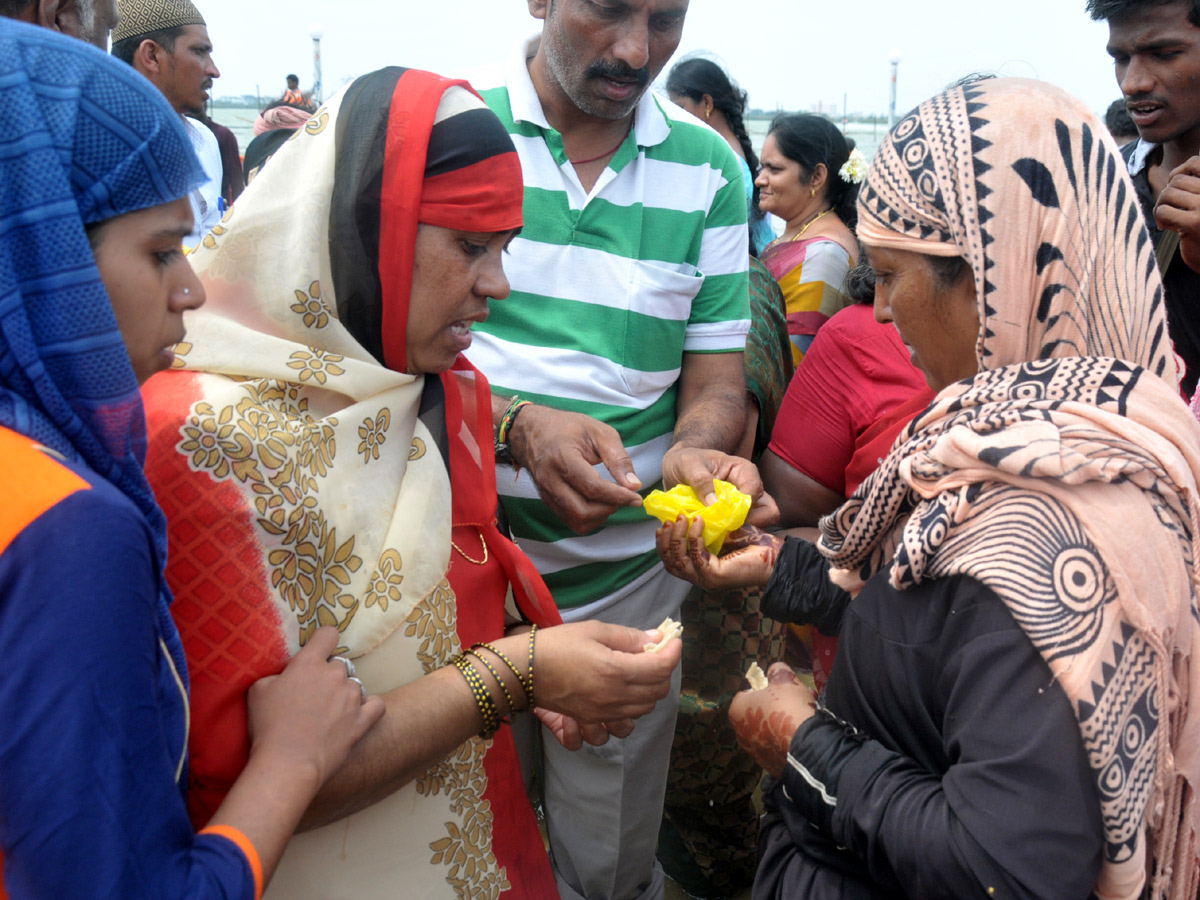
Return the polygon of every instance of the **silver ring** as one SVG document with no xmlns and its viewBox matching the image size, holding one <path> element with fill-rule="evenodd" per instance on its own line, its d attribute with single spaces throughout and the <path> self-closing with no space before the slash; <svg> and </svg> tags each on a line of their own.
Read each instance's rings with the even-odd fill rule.
<svg viewBox="0 0 1200 900">
<path fill-rule="evenodd" d="M 339 655 L 335 655 L 328 657 L 330 662 L 336 661 L 342 663 L 345 668 L 347 677 L 352 678 L 356 675 L 356 669 L 354 664 L 351 660 Z"/>
<path fill-rule="evenodd" d="M 356 677 L 351 675 L 347 680 L 355 683 L 359 686 L 362 700 L 365 700 L 367 695 L 365 688 L 361 680 Z"/>
</svg>

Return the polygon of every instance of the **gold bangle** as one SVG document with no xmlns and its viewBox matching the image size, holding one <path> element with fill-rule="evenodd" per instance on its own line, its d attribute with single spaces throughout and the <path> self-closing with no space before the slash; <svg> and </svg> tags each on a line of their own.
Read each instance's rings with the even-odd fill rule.
<svg viewBox="0 0 1200 900">
<path fill-rule="evenodd" d="M 508 703 L 508 710 L 510 715 L 515 713 L 516 709 L 512 697 L 503 680 L 492 664 L 473 649 L 466 651 L 466 654 L 480 661 L 494 677 L 506 699 Z M 504 717 L 500 717 L 502 721 Z"/>
<path fill-rule="evenodd" d="M 494 700 L 481 677 L 464 655 L 459 654 L 452 662 L 464 677 L 475 700 L 484 724 L 480 737 L 487 739 L 493 737 L 499 727 L 499 719 Z"/>
<path fill-rule="evenodd" d="M 472 651 L 481 648 L 488 650 L 502 661 L 513 673 L 516 677 L 526 697 L 528 705 L 532 707 L 532 693 L 531 688 L 524 675 L 520 672 L 512 661 L 502 652 L 489 642 L 478 642 L 472 645 Z"/>
</svg>

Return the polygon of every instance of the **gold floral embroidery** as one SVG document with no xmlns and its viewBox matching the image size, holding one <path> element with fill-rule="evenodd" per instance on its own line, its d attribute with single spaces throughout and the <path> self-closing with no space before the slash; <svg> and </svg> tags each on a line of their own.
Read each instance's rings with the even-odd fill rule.
<svg viewBox="0 0 1200 900">
<path fill-rule="evenodd" d="M 386 432 L 390 425 L 390 412 L 389 408 L 385 408 L 373 419 L 368 416 L 358 428 L 358 434 L 362 439 L 358 445 L 358 453 L 363 456 L 364 464 L 368 463 L 373 459 L 378 460 L 379 452 L 386 439 Z"/>
<path fill-rule="evenodd" d="M 216 410 L 209 402 L 198 402 L 183 425 L 177 451 L 189 455 L 192 468 L 205 471 L 217 481 L 233 477 L 251 490 L 257 526 L 274 539 L 268 557 L 271 583 L 297 616 L 303 645 L 319 625 L 334 625 L 344 632 L 359 608 L 359 602 L 348 590 L 352 574 L 361 569 L 362 559 L 355 554 L 355 536 L 338 536 L 336 529 L 328 524 L 318 502 L 318 476 L 325 474 L 336 458 L 335 419 L 317 420 L 311 415 L 297 385 L 274 381 L 253 381 L 242 384 L 247 395 L 234 406 Z"/>
<path fill-rule="evenodd" d="M 329 317 L 326 307 L 321 299 L 320 285 L 319 281 L 314 280 L 309 287 L 307 292 L 299 290 L 294 291 L 297 302 L 291 305 L 291 310 L 302 316 L 305 327 L 321 329 L 328 325 Z"/>
<path fill-rule="evenodd" d="M 333 465 L 336 452 L 335 432 L 333 426 L 327 423 L 314 423 L 305 440 L 301 441 L 298 447 L 298 464 L 322 477 L 326 476 L 329 468 Z"/>
<path fill-rule="evenodd" d="M 191 466 L 196 469 L 212 469 L 210 473 L 214 478 L 223 479 L 230 473 L 229 461 L 222 456 L 220 444 L 233 434 L 235 427 L 232 423 L 233 410 L 225 407 L 218 416 L 209 403 L 199 403 L 194 410 L 194 414 L 182 428 L 184 439 L 179 445 L 180 452 L 191 455 Z"/>
<path fill-rule="evenodd" d="M 226 233 L 228 229 L 224 227 L 234 213 L 232 204 L 224 213 L 218 223 L 213 227 L 209 233 L 204 236 L 201 243 L 205 247 L 209 249 L 215 248 L 218 242 L 217 239 Z"/>
<path fill-rule="evenodd" d="M 420 437 L 413 437 L 408 457 L 409 461 L 420 459 L 426 454 L 427 450 L 425 442 Z"/>
<path fill-rule="evenodd" d="M 344 360 L 343 356 L 314 349 L 293 352 L 289 357 L 292 362 L 286 363 L 288 367 L 299 372 L 298 376 L 301 383 L 313 380 L 324 386 L 329 375 L 337 376 L 343 374 L 345 370 L 336 364 Z"/>
<path fill-rule="evenodd" d="M 446 835 L 430 844 L 432 864 L 448 866 L 447 880 L 460 900 L 497 900 L 501 893 L 511 889 L 505 869 L 498 865 L 491 847 L 493 816 L 489 802 L 483 799 L 486 781 L 483 759 L 490 742 L 475 736 L 459 746 L 457 750 L 416 780 L 416 790 L 423 796 L 446 794 L 451 812 L 461 817 L 461 822 L 445 822 Z M 415 606 L 407 618 L 405 635 L 420 638 L 418 656 L 426 673 L 447 665 L 461 648 L 456 631 L 455 595 L 444 578 L 431 594 Z"/>
<path fill-rule="evenodd" d="M 271 254 L 280 250 L 285 245 L 285 238 L 279 229 L 255 228 L 246 227 L 235 230 L 222 237 L 221 252 L 210 257 L 208 275 L 212 278 L 230 282 L 258 277 L 255 265 L 259 258 L 272 258 Z"/>
<path fill-rule="evenodd" d="M 307 121 L 304 126 L 304 130 L 311 135 L 315 135 L 321 133 L 326 127 L 328 123 L 328 112 L 323 109 Z"/>
<path fill-rule="evenodd" d="M 368 589 L 364 607 L 369 608 L 376 604 L 383 611 L 387 610 L 389 601 L 400 602 L 401 596 L 400 585 L 403 581 L 401 556 L 395 549 L 388 549 L 380 558 L 379 567 L 373 575 Z"/>
<path fill-rule="evenodd" d="M 406 636 L 419 638 L 421 643 L 417 652 L 426 674 L 448 664 L 461 650 L 456 631 L 455 595 L 444 578 L 425 600 L 416 605 L 406 620 Z"/>
<path fill-rule="evenodd" d="M 171 364 L 171 369 L 181 369 L 186 367 L 186 357 L 194 345 L 189 342 L 180 342 L 173 347 L 174 357 Z"/>
</svg>

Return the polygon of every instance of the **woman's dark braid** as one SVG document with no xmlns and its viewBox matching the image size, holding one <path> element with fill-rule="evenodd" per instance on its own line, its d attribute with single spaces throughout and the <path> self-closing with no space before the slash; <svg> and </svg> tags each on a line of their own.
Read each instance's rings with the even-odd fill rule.
<svg viewBox="0 0 1200 900">
<path fill-rule="evenodd" d="M 753 147 L 744 122 L 743 113 L 747 100 L 747 94 L 743 91 L 739 91 L 736 96 L 729 98 L 735 102 L 728 103 L 728 108 L 718 107 L 725 116 L 728 123 L 738 141 L 751 174 L 752 183 L 757 176 L 759 167 L 759 161 Z M 757 185 L 753 185 L 752 192 L 752 218 L 760 218 L 763 214 L 759 208 L 759 189 Z"/>
</svg>

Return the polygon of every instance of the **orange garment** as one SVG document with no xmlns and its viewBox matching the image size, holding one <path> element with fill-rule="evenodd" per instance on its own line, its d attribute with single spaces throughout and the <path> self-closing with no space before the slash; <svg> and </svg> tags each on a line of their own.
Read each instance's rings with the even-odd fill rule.
<svg viewBox="0 0 1200 900">
<path fill-rule="evenodd" d="M 13 481 L 0 508 L 0 553 L 4 550 L 21 531 L 48 509 L 75 492 L 89 489 L 88 482 L 57 462 L 35 441 L 14 431 L 0 427 L 0 456 L 9 470 L 22 472 L 22 477 Z"/>
</svg>

